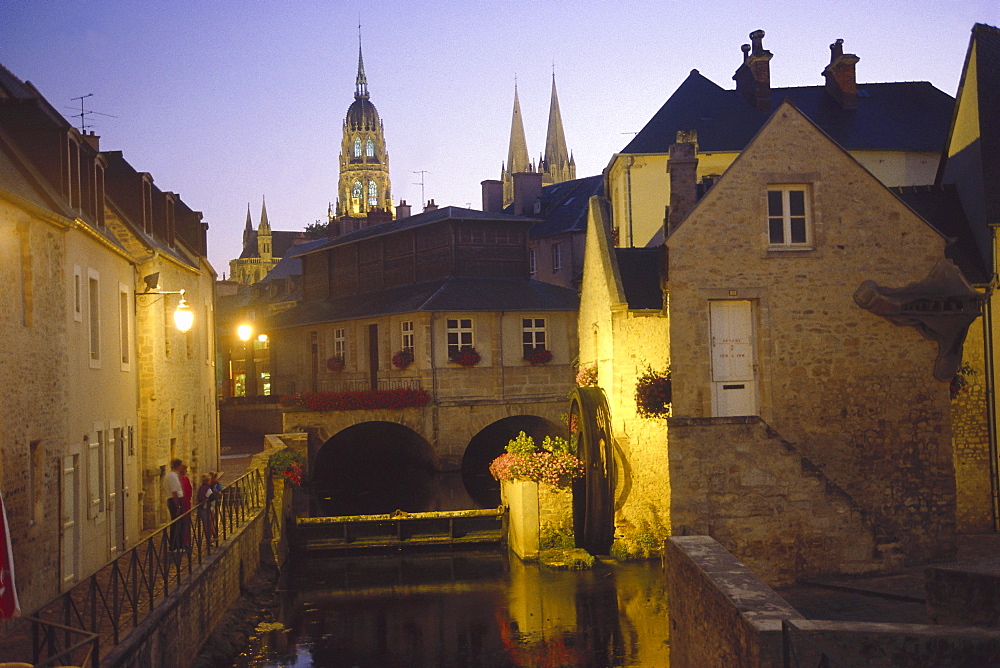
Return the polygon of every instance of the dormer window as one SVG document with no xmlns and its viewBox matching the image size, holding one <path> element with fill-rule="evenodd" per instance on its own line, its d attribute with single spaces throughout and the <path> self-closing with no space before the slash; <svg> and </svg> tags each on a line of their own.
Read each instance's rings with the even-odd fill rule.
<svg viewBox="0 0 1000 668">
<path fill-rule="evenodd" d="M 368 138 L 366 144 L 366 157 L 374 157 L 375 153 L 375 149 L 374 142 L 371 138 Z"/>
<path fill-rule="evenodd" d="M 72 136 L 68 137 L 66 194 L 69 200 L 71 208 L 77 210 L 81 209 L 82 199 L 80 163 L 80 146 L 76 139 Z"/>
<path fill-rule="evenodd" d="M 360 138 L 356 138 L 354 142 L 354 157 L 359 158 L 361 157 L 362 145 Z"/>
</svg>

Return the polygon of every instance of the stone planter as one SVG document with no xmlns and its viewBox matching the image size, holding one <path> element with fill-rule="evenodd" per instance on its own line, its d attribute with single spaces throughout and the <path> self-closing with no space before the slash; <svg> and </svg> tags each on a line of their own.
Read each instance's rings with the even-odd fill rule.
<svg viewBox="0 0 1000 668">
<path fill-rule="evenodd" d="M 529 481 L 502 481 L 501 486 L 502 503 L 509 509 L 509 517 L 507 535 L 508 545 L 520 559 L 527 561 L 537 560 L 542 546 L 542 537 L 554 531 L 572 536 L 572 490 L 563 490 Z"/>
</svg>

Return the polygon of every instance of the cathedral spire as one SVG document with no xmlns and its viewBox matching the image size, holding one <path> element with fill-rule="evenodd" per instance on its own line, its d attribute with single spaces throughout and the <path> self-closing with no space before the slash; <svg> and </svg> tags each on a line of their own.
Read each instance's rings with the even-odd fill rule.
<svg viewBox="0 0 1000 668">
<path fill-rule="evenodd" d="M 530 166 L 521 111 L 519 101 L 517 85 L 515 81 L 515 90 L 509 146 L 506 168 L 509 174 L 530 171 Z"/>
<path fill-rule="evenodd" d="M 264 197 L 262 197 L 262 208 L 259 229 L 259 234 L 270 234 L 270 227 L 266 209 L 266 201 Z"/>
<path fill-rule="evenodd" d="M 554 71 L 553 73 L 550 106 L 544 160 L 550 170 L 554 168 L 564 168 L 569 162 L 569 156 L 558 101 Z"/>
<path fill-rule="evenodd" d="M 358 71 L 356 81 L 356 86 L 355 99 L 367 99 L 369 95 L 367 87 L 367 82 L 364 70 L 361 39 L 361 27 L 359 23 L 359 31 L 358 35 L 359 39 L 359 52 Z"/>
<path fill-rule="evenodd" d="M 246 246 L 247 242 L 254 232 L 252 221 L 250 208 L 250 204 L 248 202 L 247 213 L 245 228 L 243 234 L 243 245 Z"/>
</svg>

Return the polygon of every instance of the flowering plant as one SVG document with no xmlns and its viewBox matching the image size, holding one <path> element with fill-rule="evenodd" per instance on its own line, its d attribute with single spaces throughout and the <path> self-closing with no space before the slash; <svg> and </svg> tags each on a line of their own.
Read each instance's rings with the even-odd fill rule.
<svg viewBox="0 0 1000 668">
<path fill-rule="evenodd" d="M 456 363 L 464 367 L 470 367 L 477 364 L 482 360 L 480 355 L 472 346 L 465 346 L 454 352 L 449 352 L 449 361 Z"/>
<path fill-rule="evenodd" d="M 333 372 L 338 372 L 343 370 L 346 365 L 344 357 L 341 355 L 334 355 L 327 360 L 326 365 L 329 370 Z"/>
<path fill-rule="evenodd" d="M 967 364 L 963 364 L 957 371 L 950 383 L 950 396 L 952 400 L 956 399 L 967 386 L 969 382 L 967 376 L 975 375 L 976 372 L 974 368 Z"/>
<path fill-rule="evenodd" d="M 637 412 L 641 417 L 652 418 L 669 417 L 671 409 L 672 391 L 669 367 L 662 371 L 655 371 L 647 365 L 646 371 L 638 378 L 635 393 Z"/>
<path fill-rule="evenodd" d="M 524 354 L 523 359 L 529 362 L 533 365 L 545 364 L 551 361 L 553 356 L 550 350 L 540 347 L 536 347 L 531 349 Z"/>
<path fill-rule="evenodd" d="M 373 390 L 330 392 L 306 392 L 282 396 L 279 402 L 282 407 L 302 407 L 317 411 L 330 411 L 394 409 L 425 406 L 431 401 L 430 393 L 422 389 L 394 389 L 392 390 Z"/>
<path fill-rule="evenodd" d="M 404 348 L 394 354 L 391 361 L 396 368 L 405 369 L 414 362 L 414 354 L 412 348 Z"/>
<path fill-rule="evenodd" d="M 577 385 L 581 387 L 596 386 L 598 383 L 598 372 L 596 364 L 581 364 L 578 368 L 578 372 L 575 381 Z"/>
<path fill-rule="evenodd" d="M 304 475 L 303 470 L 304 457 L 297 452 L 287 448 L 273 454 L 269 459 L 270 472 L 273 477 L 281 477 L 291 486 L 299 486 L 302 484 Z"/>
<path fill-rule="evenodd" d="M 537 450 L 533 438 L 521 431 L 517 437 L 509 442 L 506 448 L 506 452 L 492 462 L 489 469 L 494 478 L 500 481 L 530 481 L 547 484 L 559 488 L 568 488 L 573 480 L 584 475 L 584 464 L 574 453 L 575 449 L 570 441 L 559 437 L 553 438 L 546 436 L 542 444 L 542 450 Z"/>
</svg>

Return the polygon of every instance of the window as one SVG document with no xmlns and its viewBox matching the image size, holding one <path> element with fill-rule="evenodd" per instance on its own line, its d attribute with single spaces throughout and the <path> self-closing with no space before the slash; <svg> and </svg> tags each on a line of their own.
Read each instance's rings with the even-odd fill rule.
<svg viewBox="0 0 1000 668">
<path fill-rule="evenodd" d="M 119 285 L 119 332 L 120 344 L 121 370 L 125 371 L 129 370 L 130 360 L 130 305 L 131 301 L 128 287 Z"/>
<path fill-rule="evenodd" d="M 402 348 L 407 349 L 412 351 L 414 347 L 414 326 L 413 321 L 405 321 L 401 323 L 402 341 Z"/>
<path fill-rule="evenodd" d="M 153 229 L 152 191 L 152 185 L 151 178 L 148 174 L 144 174 L 142 182 L 143 223 L 144 231 L 148 234 L 153 234 Z"/>
<path fill-rule="evenodd" d="M 78 143 L 71 137 L 68 144 L 68 174 L 67 193 L 69 197 L 71 208 L 78 210 L 81 208 L 82 200 L 80 162 L 80 148 Z"/>
<path fill-rule="evenodd" d="M 369 180 L 368 185 L 368 202 L 370 206 L 376 206 L 378 203 L 378 186 L 374 180 Z"/>
<path fill-rule="evenodd" d="M 533 248 L 529 250 L 529 254 L 528 258 L 529 262 L 529 271 L 531 275 L 536 274 L 537 268 L 537 250 Z"/>
<path fill-rule="evenodd" d="M 562 267 L 561 247 L 561 243 L 556 243 L 551 246 L 552 260 L 552 270 L 554 273 L 560 271 Z"/>
<path fill-rule="evenodd" d="M 363 187 L 361 181 L 355 181 L 352 194 L 352 197 L 360 199 L 363 194 Z"/>
<path fill-rule="evenodd" d="M 370 138 L 368 138 L 366 144 L 366 157 L 374 157 L 375 153 L 374 141 Z"/>
<path fill-rule="evenodd" d="M 811 243 L 808 194 L 806 186 L 781 186 L 769 188 L 767 193 L 768 203 L 768 227 L 769 243 L 771 247 L 798 248 L 808 247 Z"/>
<path fill-rule="evenodd" d="M 471 319 L 447 319 L 446 324 L 448 351 L 449 358 L 465 348 L 469 348 L 473 347 L 473 332 Z"/>
<path fill-rule="evenodd" d="M 362 144 L 360 138 L 356 138 L 354 142 L 354 157 L 361 157 Z"/>
<path fill-rule="evenodd" d="M 82 312 L 83 308 L 82 301 L 82 271 L 79 265 L 75 265 L 74 268 L 73 298 L 74 302 L 74 320 L 82 322 Z"/>
<path fill-rule="evenodd" d="M 95 369 L 100 366 L 101 353 L 100 320 L 100 282 L 99 274 L 93 270 L 88 270 L 88 278 L 89 336 L 90 366 Z"/>
<path fill-rule="evenodd" d="M 525 356 L 533 350 L 542 350 L 546 349 L 546 324 L 544 318 L 522 318 L 522 341 L 523 353 Z"/>
<path fill-rule="evenodd" d="M 334 356 L 338 356 L 344 359 L 346 352 L 346 343 L 345 328 L 339 328 L 334 330 Z"/>
<path fill-rule="evenodd" d="M 107 433 L 103 430 L 97 430 L 97 440 L 88 443 L 88 516 L 92 519 L 98 518 L 104 510 L 105 496 L 105 454 Z"/>
</svg>

